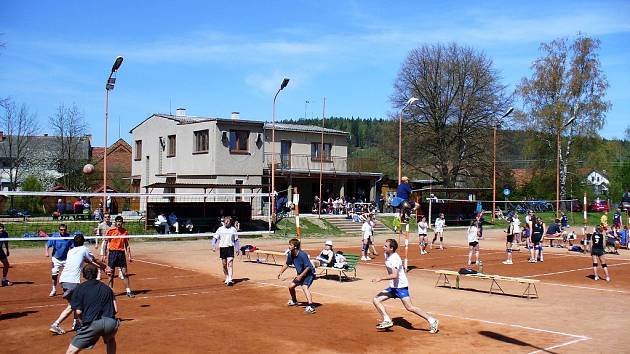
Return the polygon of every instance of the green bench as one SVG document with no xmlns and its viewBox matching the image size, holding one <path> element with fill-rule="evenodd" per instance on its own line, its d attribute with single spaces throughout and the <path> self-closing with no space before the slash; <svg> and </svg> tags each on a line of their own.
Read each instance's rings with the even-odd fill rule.
<svg viewBox="0 0 630 354">
<path fill-rule="evenodd" d="M 347 268 L 322 267 L 317 268 L 320 272 L 316 275 L 321 276 L 327 276 L 328 272 L 337 273 L 339 276 L 339 281 L 341 282 L 343 277 L 350 278 L 349 274 L 353 274 L 352 279 L 356 279 L 356 267 L 360 259 L 360 255 L 350 254 L 344 254 L 348 265 Z"/>
</svg>

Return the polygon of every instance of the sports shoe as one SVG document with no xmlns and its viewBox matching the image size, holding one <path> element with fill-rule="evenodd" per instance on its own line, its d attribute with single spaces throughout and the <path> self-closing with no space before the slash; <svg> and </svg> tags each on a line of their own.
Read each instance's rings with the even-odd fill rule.
<svg viewBox="0 0 630 354">
<path fill-rule="evenodd" d="M 13 285 L 13 283 L 7 279 L 4 280 L 3 279 L 1 284 L 4 288 L 4 286 L 9 286 Z"/>
<path fill-rule="evenodd" d="M 128 291 L 127 293 L 126 291 L 126 296 L 130 298 L 134 298 L 135 296 L 135 295 L 132 291 Z"/>
<path fill-rule="evenodd" d="M 225 284 L 230 287 L 234 285 L 234 282 L 233 281 L 229 281 Z"/>
<path fill-rule="evenodd" d="M 439 249 L 442 250 L 444 249 L 442 245 L 440 245 Z"/>
<path fill-rule="evenodd" d="M 595 275 L 594 280 L 596 280 L 596 281 L 600 279 L 598 275 Z"/>
<path fill-rule="evenodd" d="M 612 281 L 611 280 L 610 277 L 606 277 L 605 281 L 606 280 L 608 282 Z"/>
<path fill-rule="evenodd" d="M 72 325 L 71 330 L 74 331 L 78 330 L 81 326 L 80 322 L 76 319 L 74 319 Z"/>
<path fill-rule="evenodd" d="M 50 297 L 54 297 L 56 294 L 56 290 L 57 289 L 53 288 L 50 293 L 49 296 Z"/>
<path fill-rule="evenodd" d="M 309 305 L 310 306 L 306 306 L 304 313 L 307 314 L 312 314 L 316 312 L 315 308 L 313 306 Z"/>
<path fill-rule="evenodd" d="M 288 306 L 297 306 L 298 304 L 298 302 L 293 300 L 289 300 L 287 303 Z"/>
<path fill-rule="evenodd" d="M 512 261 L 506 260 L 501 263 L 508 265 L 509 265 L 513 264 Z"/>
<path fill-rule="evenodd" d="M 54 323 L 50 325 L 49 330 L 51 332 L 58 335 L 61 335 L 67 333 L 57 324 Z"/>
<path fill-rule="evenodd" d="M 124 280 L 124 276 L 122 272 L 119 272 L 119 278 L 122 280 Z"/>
<path fill-rule="evenodd" d="M 393 326 L 393 322 L 391 321 L 383 321 L 378 324 L 377 324 L 376 328 L 380 330 L 383 330 L 389 328 Z"/>
<path fill-rule="evenodd" d="M 430 333 L 433 334 L 437 333 L 439 331 L 438 326 L 439 328 L 439 320 L 435 319 L 434 321 L 430 323 Z"/>
</svg>

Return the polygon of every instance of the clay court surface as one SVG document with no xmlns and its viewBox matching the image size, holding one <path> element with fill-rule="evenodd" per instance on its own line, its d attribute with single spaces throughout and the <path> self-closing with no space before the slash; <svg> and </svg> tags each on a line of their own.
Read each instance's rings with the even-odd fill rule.
<svg viewBox="0 0 630 354">
<path fill-rule="evenodd" d="M 388 300 L 387 305 L 396 325 L 390 331 L 379 332 L 374 328 L 379 319 L 371 303 L 372 296 L 388 285 L 385 281 L 374 285 L 370 279 L 385 274 L 381 246 L 387 236 L 377 236 L 379 258 L 358 264 L 358 280 L 340 283 L 334 278 L 316 280 L 312 288 L 317 306 L 317 314 L 305 315 L 302 308 L 287 308 L 288 293 L 285 287 L 296 272 L 289 268 L 279 281 L 276 277 L 281 266 L 238 259 L 235 263 L 235 277 L 238 281 L 234 287 L 224 286 L 217 254 L 212 254 L 208 241 L 131 242 L 135 260 L 130 266 L 132 288 L 138 295 L 133 300 L 123 296 L 122 282 L 116 278 L 115 287 L 119 303 L 119 316 L 123 321 L 117 336 L 119 353 L 182 353 L 227 352 L 235 353 L 326 352 L 374 353 L 385 352 L 437 352 L 441 353 L 484 352 L 543 352 L 552 353 L 585 352 L 630 352 L 630 341 L 625 333 L 630 326 L 627 309 L 630 292 L 630 253 L 624 249 L 619 256 L 607 255 L 613 282 L 593 281 L 590 256 L 568 253 L 565 249 L 545 249 L 545 263 L 528 264 L 525 250 L 514 253 L 515 264 L 511 266 L 500 264 L 505 256 L 502 231 L 486 231 L 481 254 L 485 273 L 534 278 L 541 281 L 537 286 L 540 298 L 529 300 L 518 296 L 525 290 L 522 284 L 500 283 L 507 295 L 487 293 L 491 283 L 487 280 L 463 279 L 460 290 L 435 285 L 437 278 L 434 269 L 456 270 L 465 265 L 467 258 L 464 230 L 446 232 L 447 250 L 432 250 L 429 255 L 420 256 L 415 241 L 410 248 L 410 290 L 413 302 L 436 316 L 441 321 L 439 334 L 429 334 L 427 325 L 422 319 L 406 312 L 398 300 Z M 42 249 L 12 249 L 10 279 L 17 284 L 0 289 L 0 346 L 5 353 L 64 352 L 74 333 L 57 336 L 47 330 L 66 304 L 60 296 L 48 298 L 50 270 Z M 241 243 L 279 251 L 286 249 L 286 240 L 251 239 Z M 334 239 L 336 249 L 359 254 L 360 237 Z M 323 244 L 323 239 L 305 239 L 303 248 L 315 257 Z M 105 353 L 105 346 L 99 342 L 92 352 Z M 67 331 L 71 325 L 71 318 L 61 324 Z M 298 291 L 298 300 L 304 300 L 302 292 Z"/>
</svg>

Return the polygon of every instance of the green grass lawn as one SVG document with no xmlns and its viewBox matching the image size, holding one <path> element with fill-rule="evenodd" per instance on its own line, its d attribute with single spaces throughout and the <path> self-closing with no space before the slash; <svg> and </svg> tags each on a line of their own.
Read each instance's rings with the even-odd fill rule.
<svg viewBox="0 0 630 354">
<path fill-rule="evenodd" d="M 342 233 L 340 230 L 328 222 L 324 219 L 319 220 L 325 227 L 320 226 L 311 221 L 307 218 L 302 217 L 300 220 L 301 231 L 303 237 L 322 237 L 341 235 Z M 296 236 L 296 231 L 295 218 L 285 218 L 276 224 L 277 229 L 273 236 L 281 238 L 291 238 Z"/>
</svg>

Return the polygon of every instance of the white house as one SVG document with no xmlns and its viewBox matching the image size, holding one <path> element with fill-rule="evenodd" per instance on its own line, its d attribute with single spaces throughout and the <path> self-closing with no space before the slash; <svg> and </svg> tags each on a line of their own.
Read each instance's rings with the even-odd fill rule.
<svg viewBox="0 0 630 354">
<path fill-rule="evenodd" d="M 593 186 L 594 191 L 596 195 L 603 194 L 607 194 L 609 187 L 609 180 L 607 176 L 605 171 L 592 170 L 586 177 L 586 183 Z"/>
</svg>

